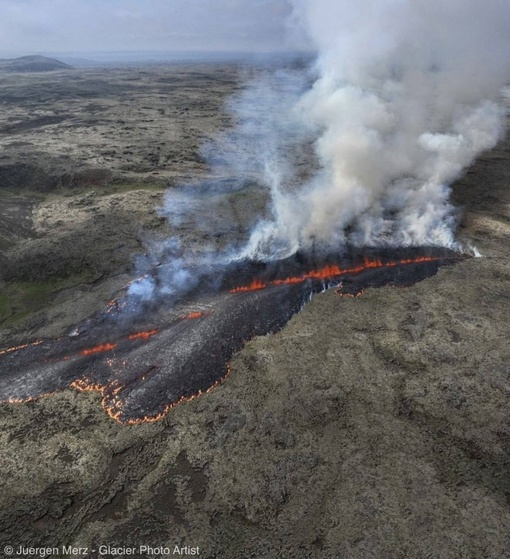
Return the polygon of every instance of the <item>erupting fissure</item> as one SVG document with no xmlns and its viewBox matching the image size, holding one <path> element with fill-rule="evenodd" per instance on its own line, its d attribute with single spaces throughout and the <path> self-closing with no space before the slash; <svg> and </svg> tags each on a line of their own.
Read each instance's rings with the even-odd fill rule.
<svg viewBox="0 0 510 559">
<path fill-rule="evenodd" d="M 297 276 L 265 282 L 259 279 L 253 280 L 250 284 L 231 289 L 229 293 L 241 293 L 261 290 L 272 286 L 289 285 L 298 284 L 310 280 L 330 280 L 337 277 L 350 274 L 358 274 L 370 269 L 381 268 L 389 268 L 404 265 L 415 264 L 439 261 L 440 257 L 434 257 L 420 256 L 420 257 L 390 261 L 383 262 L 379 259 L 371 260 L 366 257 L 362 263 L 353 267 L 342 268 L 337 265 L 329 265 Z"/>
</svg>

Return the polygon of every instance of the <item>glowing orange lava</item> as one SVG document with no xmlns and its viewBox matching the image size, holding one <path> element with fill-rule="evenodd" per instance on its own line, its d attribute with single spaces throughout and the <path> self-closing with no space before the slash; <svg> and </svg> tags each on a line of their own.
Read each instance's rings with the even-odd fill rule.
<svg viewBox="0 0 510 559">
<path fill-rule="evenodd" d="M 47 393 L 32 397 L 20 398 L 9 398 L 5 401 L 1 401 L 0 404 L 8 403 L 9 404 L 25 404 L 37 401 L 37 400 L 51 396 L 55 394 L 55 392 L 50 392 L 52 393 Z"/>
<path fill-rule="evenodd" d="M 362 297 L 365 293 L 365 289 L 362 289 L 357 293 L 354 294 L 342 292 L 342 288 L 340 287 L 338 288 L 337 288 L 335 292 L 341 297 L 354 298 Z"/>
<path fill-rule="evenodd" d="M 124 420 L 120 419 L 120 417 L 115 417 L 109 413 L 104 404 L 103 405 L 103 409 L 114 419 L 120 423 L 131 425 L 136 425 L 146 423 L 154 423 L 159 421 L 165 417 L 169 412 L 172 409 L 180 404 L 192 401 L 200 397 L 213 391 L 218 386 L 224 382 L 231 372 L 230 363 L 227 363 L 225 375 L 219 379 L 212 385 L 204 391 L 200 390 L 196 393 L 190 396 L 183 396 L 176 401 L 166 406 L 161 412 L 154 416 L 147 416 L 139 418 Z"/>
<path fill-rule="evenodd" d="M 20 350 L 25 349 L 29 347 L 33 347 L 42 344 L 43 342 L 42 340 L 38 340 L 38 341 L 13 347 L 7 348 L 4 350 L 0 350 L 0 356 Z"/>
<path fill-rule="evenodd" d="M 438 261 L 440 258 L 436 257 L 423 257 L 384 262 L 380 260 L 373 260 L 365 259 L 362 264 L 346 268 L 341 268 L 336 265 L 329 265 L 317 270 L 313 270 L 302 275 L 268 282 L 263 282 L 261 279 L 253 280 L 251 284 L 232 289 L 229 293 L 239 293 L 257 291 L 271 286 L 288 285 L 298 284 L 310 279 L 315 280 L 325 280 L 348 274 L 357 274 L 369 269 L 393 267 L 404 265 Z"/>
<path fill-rule="evenodd" d="M 102 344 L 94 347 L 85 349 L 80 352 L 81 356 L 86 356 L 98 354 L 110 351 L 116 348 L 117 348 L 118 344 L 108 343 L 104 344 Z"/>
<path fill-rule="evenodd" d="M 80 379 L 73 381 L 69 386 L 81 392 L 88 392 L 97 391 L 101 396 L 101 404 L 103 409 L 110 418 L 121 424 L 136 425 L 146 423 L 154 423 L 166 416 L 171 409 L 183 403 L 194 400 L 203 395 L 209 393 L 222 383 L 230 375 L 230 364 L 227 362 L 225 375 L 204 391 L 200 390 L 196 393 L 190 396 L 183 396 L 176 401 L 167 405 L 161 412 L 153 416 L 146 416 L 138 418 L 128 419 L 122 419 L 122 415 L 124 411 L 122 402 L 117 394 L 124 388 L 115 381 L 110 384 L 105 385 L 93 383 L 86 379 Z M 38 397 L 23 402 L 36 400 Z M 14 401 L 10 403 L 22 403 Z"/>
<path fill-rule="evenodd" d="M 102 399 L 101 402 L 102 407 L 109 417 L 122 424 L 121 416 L 123 411 L 123 406 L 121 401 L 117 395 L 122 388 L 116 381 L 106 385 L 96 384 L 92 383 L 86 379 L 78 379 L 70 384 L 71 387 L 81 392 L 96 391 L 100 394 Z M 107 390 L 111 388 L 111 396 L 107 395 Z"/>
<path fill-rule="evenodd" d="M 120 393 L 128 386 L 120 383 L 117 378 L 105 384 L 95 383 L 86 378 L 77 379 L 68 386 L 82 392 L 96 391 L 100 394 L 102 407 L 109 417 L 121 424 L 135 425 L 145 423 L 154 423 L 166 416 L 171 409 L 184 402 L 188 402 L 212 391 L 228 377 L 231 370 L 227 362 L 224 376 L 219 379 L 204 391 L 200 390 L 189 396 L 183 396 L 177 400 L 165 406 L 162 411 L 155 415 L 129 419 L 124 419 L 125 409 Z M 266 282 L 258 279 L 253 280 L 249 285 L 232 289 L 229 293 L 240 293 L 260 290 L 272 286 L 299 284 L 308 280 L 330 280 L 346 274 L 357 274 L 369 269 L 394 267 L 402 265 L 439 261 L 439 257 L 418 257 L 398 261 L 364 260 L 361 264 L 347 268 L 341 268 L 336 265 L 325 266 L 317 270 L 313 270 L 298 276 Z M 123 342 L 118 343 L 105 343 L 89 348 L 81 350 L 78 355 L 85 356 L 95 355 L 114 350 Z M 158 333 L 157 329 L 129 334 L 123 341 L 147 340 Z M 53 394 L 52 392 L 22 399 L 10 399 L 6 401 L 13 404 L 32 402 Z M 0 351 L 0 356 L 32 346 L 36 346 L 44 343 L 40 340 L 35 342 L 6 349 Z M 196 319 L 208 316 L 212 312 L 193 312 L 180 319 Z M 341 285 L 337 290 L 338 295 L 354 297 L 364 294 L 362 290 L 355 295 L 343 293 Z M 158 367 L 153 364 L 140 378 L 144 381 L 148 373 Z M 115 300 L 109 304 L 114 307 Z M 70 359 L 67 355 L 64 360 Z"/>
<path fill-rule="evenodd" d="M 129 335 L 128 338 L 130 340 L 137 340 L 139 339 L 146 340 L 155 335 L 159 332 L 157 331 L 159 330 L 155 329 L 153 330 L 136 333 Z"/>
<path fill-rule="evenodd" d="M 230 290 L 231 293 L 249 292 L 252 291 L 260 290 L 265 288 L 269 285 L 260 280 L 254 279 L 252 283 L 246 286 L 243 286 Z"/>
<path fill-rule="evenodd" d="M 211 313 L 201 312 L 193 312 L 185 316 L 181 317 L 182 320 L 191 319 L 196 319 L 204 317 L 209 315 Z"/>
</svg>

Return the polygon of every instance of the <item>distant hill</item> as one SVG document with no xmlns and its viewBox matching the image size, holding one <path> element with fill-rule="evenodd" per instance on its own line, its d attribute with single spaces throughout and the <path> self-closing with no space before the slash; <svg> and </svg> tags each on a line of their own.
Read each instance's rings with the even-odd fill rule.
<svg viewBox="0 0 510 559">
<path fill-rule="evenodd" d="M 43 72 L 70 69 L 72 67 L 58 60 L 42 56 L 35 55 L 31 56 L 27 56 L 11 59 L 0 59 L 0 72 Z"/>
</svg>

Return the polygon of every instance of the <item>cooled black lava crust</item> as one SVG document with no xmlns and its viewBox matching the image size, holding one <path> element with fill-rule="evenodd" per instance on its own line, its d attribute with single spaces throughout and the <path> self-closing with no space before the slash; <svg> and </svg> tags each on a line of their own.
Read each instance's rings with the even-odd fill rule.
<svg viewBox="0 0 510 559">
<path fill-rule="evenodd" d="M 173 309 L 166 308 L 164 299 L 145 304 L 134 313 L 129 311 L 129 300 L 121 298 L 106 310 L 97 313 L 56 340 L 43 340 L 26 348 L 0 353 L 0 401 L 26 401 L 72 386 L 82 390 L 97 390 L 102 394 L 104 410 L 112 417 L 123 422 L 137 422 L 157 419 L 175 404 L 209 389 L 226 376 L 230 359 L 251 338 L 279 330 L 298 312 L 313 294 L 336 286 L 343 295 L 356 295 L 366 288 L 387 285 L 407 286 L 435 274 L 440 266 L 456 262 L 460 257 L 452 251 L 423 248 L 385 251 L 366 250 L 346 256 L 299 254 L 286 260 L 272 263 L 238 262 L 225 269 L 211 269 L 205 274 L 197 287 Z M 334 265 L 346 270 L 362 264 L 365 259 L 386 263 L 417 259 L 428 256 L 435 260 L 369 268 L 362 271 L 345 273 L 324 279 L 309 278 L 293 284 L 280 284 L 279 280 L 306 275 L 311 271 Z M 232 292 L 238 287 L 250 285 L 255 279 L 267 287 L 250 291 Z M 146 331 L 148 336 L 132 336 Z"/>
</svg>

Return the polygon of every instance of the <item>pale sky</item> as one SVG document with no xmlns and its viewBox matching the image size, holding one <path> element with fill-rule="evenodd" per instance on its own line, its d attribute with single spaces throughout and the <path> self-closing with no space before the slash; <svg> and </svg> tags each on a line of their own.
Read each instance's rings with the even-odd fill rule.
<svg viewBox="0 0 510 559">
<path fill-rule="evenodd" d="M 0 0 L 0 52 L 25 54 L 38 52 L 131 51 L 144 50 L 161 51 L 184 50 L 216 50 L 264 52 L 299 48 L 288 31 L 288 20 L 291 10 L 288 0 Z"/>
</svg>

